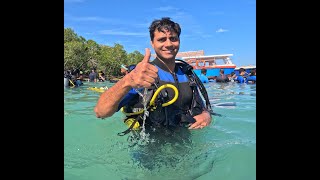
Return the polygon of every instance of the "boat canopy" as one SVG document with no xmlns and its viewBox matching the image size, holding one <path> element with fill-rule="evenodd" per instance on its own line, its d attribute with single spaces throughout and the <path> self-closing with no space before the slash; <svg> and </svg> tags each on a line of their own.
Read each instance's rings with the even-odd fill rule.
<svg viewBox="0 0 320 180">
<path fill-rule="evenodd" d="M 205 67 L 212 66 L 220 65 L 227 66 L 235 66 L 232 61 L 230 57 L 234 55 L 232 54 L 222 54 L 218 55 L 212 55 L 194 56 L 182 57 L 181 59 L 192 65 L 195 68 L 199 68 L 205 66 Z"/>
<path fill-rule="evenodd" d="M 234 55 L 232 54 L 222 54 L 220 55 L 207 55 L 199 56 L 195 56 L 181 57 L 182 59 L 186 61 L 186 60 L 193 59 L 226 59 Z"/>
</svg>

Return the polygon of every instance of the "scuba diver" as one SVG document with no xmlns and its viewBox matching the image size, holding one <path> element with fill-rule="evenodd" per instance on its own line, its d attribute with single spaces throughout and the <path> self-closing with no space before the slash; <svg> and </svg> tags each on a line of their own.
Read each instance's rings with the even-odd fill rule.
<svg viewBox="0 0 320 180">
<path fill-rule="evenodd" d="M 108 118 L 121 109 L 127 116 L 127 118 L 133 118 L 141 124 L 141 114 L 142 102 L 142 98 L 136 90 L 137 89 L 142 92 L 144 88 L 148 89 L 148 101 L 153 100 L 151 105 L 148 105 L 149 115 L 146 120 L 146 124 L 150 127 L 164 127 L 174 129 L 177 127 L 188 127 L 188 129 L 197 129 L 207 127 L 211 122 L 211 116 L 212 112 L 209 100 L 204 103 L 199 92 L 201 92 L 205 99 L 208 99 L 206 90 L 201 82 L 193 72 L 192 67 L 183 61 L 179 61 L 175 59 L 180 47 L 180 36 L 181 30 L 179 24 L 172 21 L 168 18 L 161 18 L 163 19 L 153 21 L 149 28 L 151 44 L 156 54 L 155 60 L 149 63 L 150 55 L 150 50 L 146 48 L 144 59 L 136 65 L 135 69 L 126 75 L 113 86 L 104 92 L 100 97 L 94 109 L 97 118 Z M 161 85 L 166 85 L 165 89 L 162 89 L 155 97 L 154 94 Z M 175 100 L 172 104 L 165 106 L 162 105 L 171 100 Z"/>
<path fill-rule="evenodd" d="M 64 71 L 64 87 L 78 87 L 82 85 L 83 85 L 83 74 L 81 70 L 77 69 L 72 71 L 70 70 Z"/>
<path fill-rule="evenodd" d="M 230 82 L 230 80 L 228 76 L 224 74 L 224 69 L 220 69 L 219 72 L 219 76 L 216 77 L 216 82 L 220 82 L 225 83 L 226 82 Z"/>
<path fill-rule="evenodd" d="M 144 130 L 149 137 L 157 142 L 163 142 L 162 145 L 166 143 L 171 142 L 176 144 L 177 140 L 183 143 L 190 140 L 190 129 L 201 129 L 210 125 L 213 113 L 211 107 L 207 92 L 201 81 L 193 71 L 192 66 L 181 60 L 175 59 L 180 47 L 180 37 L 181 29 L 179 24 L 170 20 L 170 18 L 165 17 L 158 20 L 154 20 L 151 24 L 149 28 L 151 43 L 156 55 L 155 59 L 151 62 L 149 62 L 151 56 L 150 49 L 146 48 L 144 58 L 129 72 L 121 79 L 110 88 L 101 94 L 94 109 L 97 118 L 106 118 L 112 116 L 115 112 L 122 111 L 126 116 L 124 123 L 128 125 L 127 129 L 117 135 L 123 136 L 131 132 L 137 135 Z M 148 153 L 140 153 L 137 159 L 142 163 L 149 167 L 155 167 L 154 158 L 159 147 L 154 143 L 150 143 Z M 185 154 L 181 152 L 182 157 Z"/>
</svg>

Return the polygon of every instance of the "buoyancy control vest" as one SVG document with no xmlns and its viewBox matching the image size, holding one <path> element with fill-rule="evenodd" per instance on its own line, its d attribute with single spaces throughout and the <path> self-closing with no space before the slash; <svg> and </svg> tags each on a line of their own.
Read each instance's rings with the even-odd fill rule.
<svg viewBox="0 0 320 180">
<path fill-rule="evenodd" d="M 154 127 L 164 126 L 165 127 L 173 127 L 182 126 L 186 127 L 191 123 L 195 122 L 194 116 L 200 114 L 205 110 L 213 114 L 207 92 L 201 81 L 193 71 L 191 66 L 187 63 L 181 60 L 176 60 L 176 64 L 174 74 L 164 70 L 163 64 L 157 59 L 153 60 L 155 61 L 149 62 L 158 68 L 158 77 L 155 84 L 147 90 L 147 94 L 146 96 L 149 114 L 145 121 L 146 125 L 150 125 Z M 143 98 L 137 94 L 123 106 L 122 110 L 126 115 L 124 122 L 130 127 L 125 131 L 118 135 L 124 135 L 132 130 L 138 130 L 141 123 L 142 125 L 143 115 Z M 164 88 L 156 94 L 158 88 L 164 86 L 170 86 L 167 84 L 173 85 L 178 90 L 176 91 L 172 88 Z M 176 95 L 175 93 L 178 93 L 178 98 L 172 103 L 163 107 L 164 104 L 174 99 Z M 140 91 L 143 95 L 144 88 L 140 88 Z M 151 106 L 150 103 L 152 98 L 154 100 Z M 203 98 L 205 99 L 205 105 L 204 103 Z"/>
</svg>

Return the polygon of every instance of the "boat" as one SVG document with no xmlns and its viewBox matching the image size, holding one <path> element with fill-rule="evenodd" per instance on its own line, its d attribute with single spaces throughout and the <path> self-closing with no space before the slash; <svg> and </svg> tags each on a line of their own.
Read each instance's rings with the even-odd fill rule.
<svg viewBox="0 0 320 180">
<path fill-rule="evenodd" d="M 218 55 L 210 55 L 190 56 L 185 56 L 180 58 L 192 66 L 195 73 L 199 76 L 200 76 L 201 72 L 201 69 L 207 69 L 207 74 L 205 75 L 209 77 L 212 76 L 218 76 L 220 75 L 219 71 L 221 70 L 219 69 L 224 69 L 224 73 L 225 75 L 232 74 L 230 73 L 235 71 L 236 65 L 232 63 L 231 57 L 234 54 L 222 54 Z"/>
</svg>

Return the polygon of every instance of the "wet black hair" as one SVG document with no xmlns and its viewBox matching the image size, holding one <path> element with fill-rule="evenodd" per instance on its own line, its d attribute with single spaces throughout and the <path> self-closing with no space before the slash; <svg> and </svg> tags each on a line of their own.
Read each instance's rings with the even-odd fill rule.
<svg viewBox="0 0 320 180">
<path fill-rule="evenodd" d="M 179 24 L 172 21 L 171 21 L 169 17 L 164 17 L 161 19 L 157 19 L 152 22 L 149 28 L 149 31 L 151 40 L 152 42 L 154 38 L 154 34 L 155 30 L 158 30 L 160 32 L 164 32 L 165 34 L 165 30 L 166 30 L 170 32 L 174 32 L 177 33 L 178 37 L 180 37 L 181 31 L 180 25 Z"/>
</svg>

